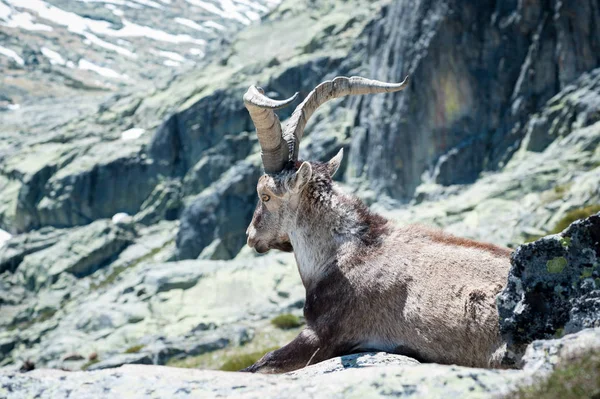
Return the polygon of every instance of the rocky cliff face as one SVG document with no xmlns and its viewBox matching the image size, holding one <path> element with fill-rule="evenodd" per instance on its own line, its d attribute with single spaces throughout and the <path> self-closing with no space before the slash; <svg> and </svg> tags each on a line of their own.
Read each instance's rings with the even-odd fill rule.
<svg viewBox="0 0 600 399">
<path fill-rule="evenodd" d="M 410 199 L 424 178 L 443 185 L 471 183 L 485 170 L 495 170 L 507 163 L 526 133 L 525 125 L 531 114 L 539 111 L 547 101 L 584 73 L 600 65 L 600 8 L 595 1 L 472 2 L 452 1 L 425 1 L 411 2 L 397 1 L 384 8 L 382 18 L 370 25 L 355 50 L 358 60 L 367 60 L 353 67 L 357 70 L 382 79 L 396 81 L 405 75 L 411 75 L 413 82 L 407 94 L 400 98 L 393 96 L 371 97 L 353 101 L 357 120 L 364 121 L 352 136 L 348 178 L 363 178 L 372 189 L 395 198 Z M 585 126 L 597 120 L 595 116 L 578 121 Z"/>
<path fill-rule="evenodd" d="M 87 100 L 72 97 L 34 101 L 18 110 L 0 111 L 0 353 L 0 366 L 16 367 L 28 358 L 40 366 L 78 370 L 115 366 L 126 363 L 150 363 L 218 368 L 237 352 L 250 356 L 286 342 L 296 333 L 270 324 L 276 314 L 290 314 L 300 325 L 304 293 L 291 255 L 274 253 L 259 257 L 244 249 L 245 231 L 256 202 L 255 184 L 261 170 L 253 126 L 240 99 L 249 84 L 261 84 L 273 98 L 287 97 L 299 90 L 303 96 L 321 81 L 339 74 L 359 74 L 395 82 L 410 74 L 410 87 L 402 93 L 343 99 L 327 105 L 314 115 L 302 144 L 301 157 L 322 161 L 344 146 L 348 155 L 336 178 L 380 212 L 402 223 L 419 222 L 438 226 L 460 235 L 515 247 L 527 240 L 553 232 L 565 219 L 600 204 L 600 33 L 600 12 L 596 1 L 465 2 L 331 0 L 289 1 L 280 5 L 205 56 L 204 64 L 178 76 Z M 176 19 L 191 2 L 174 1 L 158 3 Z M 0 12 L 3 30 L 18 13 L 29 12 L 6 0 L 0 6 L 10 4 L 10 14 Z M 283 121 L 293 110 L 285 109 L 278 113 Z M 135 21 L 136 10 L 122 18 Z M 11 67 L 10 74 L 30 70 Z M 189 50 L 184 43 L 172 52 Z"/>
</svg>

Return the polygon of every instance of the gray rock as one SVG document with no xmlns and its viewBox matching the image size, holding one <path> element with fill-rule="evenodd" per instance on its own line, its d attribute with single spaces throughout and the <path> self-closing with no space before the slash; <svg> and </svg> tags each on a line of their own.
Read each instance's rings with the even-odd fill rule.
<svg viewBox="0 0 600 399">
<path fill-rule="evenodd" d="M 65 372 L 56 370 L 38 369 L 25 374 L 10 370 L 0 370 L 0 395 L 8 395 L 12 398 L 27 398 L 41 392 L 52 397 L 61 397 L 69 395 L 77 397 L 118 397 L 125 396 L 135 398 L 166 397 L 197 397 L 214 396 L 252 398 L 284 398 L 301 396 L 315 398 L 378 397 L 399 396 L 413 398 L 480 398 L 508 396 L 516 386 L 523 386 L 546 377 L 558 363 L 600 346 L 600 329 L 588 329 L 559 339 L 533 342 L 524 357 L 525 365 L 523 370 L 491 370 L 434 364 L 419 364 L 414 360 L 403 356 L 379 353 L 363 353 L 331 359 L 285 375 L 268 375 L 174 368 L 157 366 L 130 365 L 108 370 L 97 370 L 110 362 L 102 362 L 91 366 L 89 372 Z M 115 365 L 120 362 L 149 362 L 148 354 L 118 355 L 111 363 Z"/>
<path fill-rule="evenodd" d="M 181 223 L 177 238 L 177 255 L 179 259 L 196 259 L 205 247 L 209 246 L 215 239 L 220 239 L 222 247 L 221 253 L 226 254 L 228 259 L 234 258 L 245 243 L 245 233 L 248 223 L 251 219 L 257 200 L 255 189 L 255 185 L 261 173 L 260 167 L 254 162 L 246 160 L 238 163 L 210 187 L 205 190 L 193 200 L 184 210 L 181 217 Z"/>
<path fill-rule="evenodd" d="M 162 220 L 176 220 L 179 216 L 181 205 L 182 207 L 180 192 L 182 187 L 180 181 L 171 179 L 158 184 L 141 206 L 140 211 L 135 217 L 135 221 L 148 225 L 156 223 Z"/>
<path fill-rule="evenodd" d="M 17 271 L 26 286 L 31 290 L 38 290 L 43 286 L 48 286 L 57 282 L 61 273 L 68 273 L 76 277 L 83 277 L 88 276 L 114 257 L 133 241 L 134 233 L 114 224 L 109 220 L 99 220 L 87 226 L 72 230 L 53 246 L 26 256 Z"/>
<path fill-rule="evenodd" d="M 88 224 L 92 221 L 103 218 L 110 218 L 115 214 L 121 212 L 135 214 L 154 188 L 158 181 L 157 171 L 152 161 L 141 151 L 140 144 L 129 141 L 99 142 L 54 173 L 29 184 L 22 190 L 33 194 L 19 200 L 17 231 L 26 231 L 43 226 L 55 226 L 68 227 Z"/>
<path fill-rule="evenodd" d="M 22 261 L 26 255 L 45 249 L 57 243 L 59 239 L 69 231 L 64 229 L 55 229 L 50 227 L 46 227 L 26 234 L 17 235 L 13 237 L 0 247 L 0 274 L 6 271 L 14 272 Z"/>
<path fill-rule="evenodd" d="M 587 328 L 591 328 L 600 327 L 600 281 L 595 280 L 596 290 L 583 295 L 573 302 L 573 306 L 569 313 L 569 320 L 565 326 L 564 333 L 570 333 L 580 331 Z M 588 281 L 588 285 L 592 282 Z"/>
<path fill-rule="evenodd" d="M 536 340 L 529 345 L 522 359 L 523 370 L 539 375 L 551 372 L 561 360 L 566 360 L 580 356 L 595 350 L 600 350 L 600 327 L 593 329 L 586 329 L 576 333 L 567 335 L 559 339 L 543 340 Z"/>
<path fill-rule="evenodd" d="M 376 367 L 399 366 L 404 366 L 419 365 L 418 361 L 412 358 L 406 356 L 390 354 L 383 352 L 377 353 L 361 353 L 334 358 L 324 361 L 312 366 L 288 373 L 290 375 L 301 377 L 313 377 L 320 374 L 325 374 L 355 368 Z"/>
<path fill-rule="evenodd" d="M 37 370 L 24 374 L 12 372 L 0 372 L 0 395 L 10 392 L 15 399 L 28 397 L 40 392 L 52 397 L 63 397 L 68 392 L 73 397 L 117 397 L 126 396 L 134 398 L 165 397 L 199 397 L 282 398 L 297 397 L 326 398 L 365 397 L 388 397 L 392 395 L 413 398 L 480 398 L 507 393 L 510 388 L 520 376 L 518 371 L 473 369 L 432 364 L 430 365 L 389 366 L 354 368 L 314 375 L 310 378 L 300 375 L 266 375 L 173 368 L 157 366 L 127 365 L 117 369 L 82 372 L 65 372 L 53 370 Z"/>
<path fill-rule="evenodd" d="M 498 295 L 498 304 L 501 332 L 508 344 L 508 348 L 516 358 L 520 357 L 525 346 L 534 340 L 551 338 L 557 334 L 576 332 L 583 328 L 597 326 L 600 294 L 600 213 L 586 219 L 575 222 L 560 234 L 546 237 L 532 243 L 522 245 L 513 252 L 507 287 Z"/>
<path fill-rule="evenodd" d="M 231 342 L 230 338 L 224 335 L 223 331 L 213 333 L 188 336 L 182 339 L 159 339 L 151 343 L 143 348 L 144 352 L 151 353 L 154 364 L 163 365 L 172 359 L 183 359 L 187 357 L 200 355 L 205 353 L 210 352 L 227 347 Z"/>
<path fill-rule="evenodd" d="M 377 192 L 398 199 L 410 199 L 425 172 L 437 183 L 444 185 L 472 183 L 483 170 L 493 170 L 503 166 L 515 151 L 526 130 L 522 128 L 532 112 L 536 112 L 547 101 L 582 74 L 599 66 L 600 35 L 590 35 L 600 24 L 600 17 L 595 0 L 561 2 L 559 10 L 551 3 L 507 3 L 500 7 L 491 2 L 474 2 L 461 1 L 450 3 L 422 0 L 409 4 L 400 0 L 391 3 L 363 33 L 342 67 L 382 80 L 399 81 L 410 74 L 412 82 L 408 90 L 400 94 L 377 95 L 348 101 L 348 107 L 355 111 L 355 119 L 365 131 L 353 133 L 351 147 L 357 148 L 349 162 L 350 178 L 360 179 Z M 457 39 L 464 45 L 459 52 L 454 51 Z M 567 116 L 565 126 L 571 125 L 571 120 Z M 490 93 L 482 99 L 480 93 Z M 586 23 L 578 24 L 582 17 Z"/>
<path fill-rule="evenodd" d="M 14 338 L 0 338 L 0 360 L 3 360 L 4 357 L 12 351 L 17 343 L 16 339 Z"/>
<path fill-rule="evenodd" d="M 99 370 L 112 368 L 119 367 L 126 364 L 144 364 L 148 365 L 153 364 L 151 354 L 142 352 L 143 353 L 139 353 L 121 354 L 113 356 L 109 359 L 92 364 L 86 369 L 90 371 L 95 370 Z"/>
</svg>

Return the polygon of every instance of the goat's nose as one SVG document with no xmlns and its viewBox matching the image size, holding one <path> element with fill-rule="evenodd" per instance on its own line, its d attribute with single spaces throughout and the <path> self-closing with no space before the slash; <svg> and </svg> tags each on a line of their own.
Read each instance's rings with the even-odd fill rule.
<svg viewBox="0 0 600 399">
<path fill-rule="evenodd" d="M 256 233 L 255 229 L 251 226 L 249 226 L 246 232 L 247 238 L 247 245 L 252 248 L 254 248 L 255 245 L 257 240 L 256 239 Z"/>
</svg>

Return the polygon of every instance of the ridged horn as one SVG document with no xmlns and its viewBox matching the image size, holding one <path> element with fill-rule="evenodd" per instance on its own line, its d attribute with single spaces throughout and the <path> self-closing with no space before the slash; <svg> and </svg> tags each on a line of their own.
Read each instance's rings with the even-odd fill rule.
<svg viewBox="0 0 600 399">
<path fill-rule="evenodd" d="M 297 106 L 286 127 L 283 137 L 289 147 L 290 160 L 295 161 L 298 159 L 298 155 L 299 145 L 303 135 L 306 124 L 315 111 L 326 102 L 333 99 L 345 96 L 391 92 L 399 91 L 407 87 L 408 83 L 408 76 L 400 83 L 390 83 L 354 76 L 356 77 L 337 77 L 332 80 L 321 83 L 312 91 L 308 95 L 301 104 Z"/>
<path fill-rule="evenodd" d="M 287 143 L 283 138 L 281 124 L 274 110 L 285 107 L 292 103 L 297 97 L 298 93 L 291 97 L 285 100 L 273 100 L 266 96 L 262 88 L 251 85 L 243 97 L 244 103 L 248 111 L 255 126 L 261 150 L 261 155 L 264 168 L 266 173 L 271 174 L 277 173 L 281 171 L 289 160 L 289 147 Z"/>
</svg>

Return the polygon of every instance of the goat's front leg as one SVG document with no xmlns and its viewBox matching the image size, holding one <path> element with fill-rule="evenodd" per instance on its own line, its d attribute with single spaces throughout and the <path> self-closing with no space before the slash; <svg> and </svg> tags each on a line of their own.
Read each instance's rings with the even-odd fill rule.
<svg viewBox="0 0 600 399">
<path fill-rule="evenodd" d="M 325 348 L 315 332 L 306 327 L 294 340 L 280 349 L 270 352 L 265 355 L 253 365 L 241 371 L 249 372 L 272 373 L 283 373 L 303 368 L 309 364 L 313 364 L 327 359 L 331 356 L 331 352 L 328 348 L 328 344 Z"/>
</svg>

